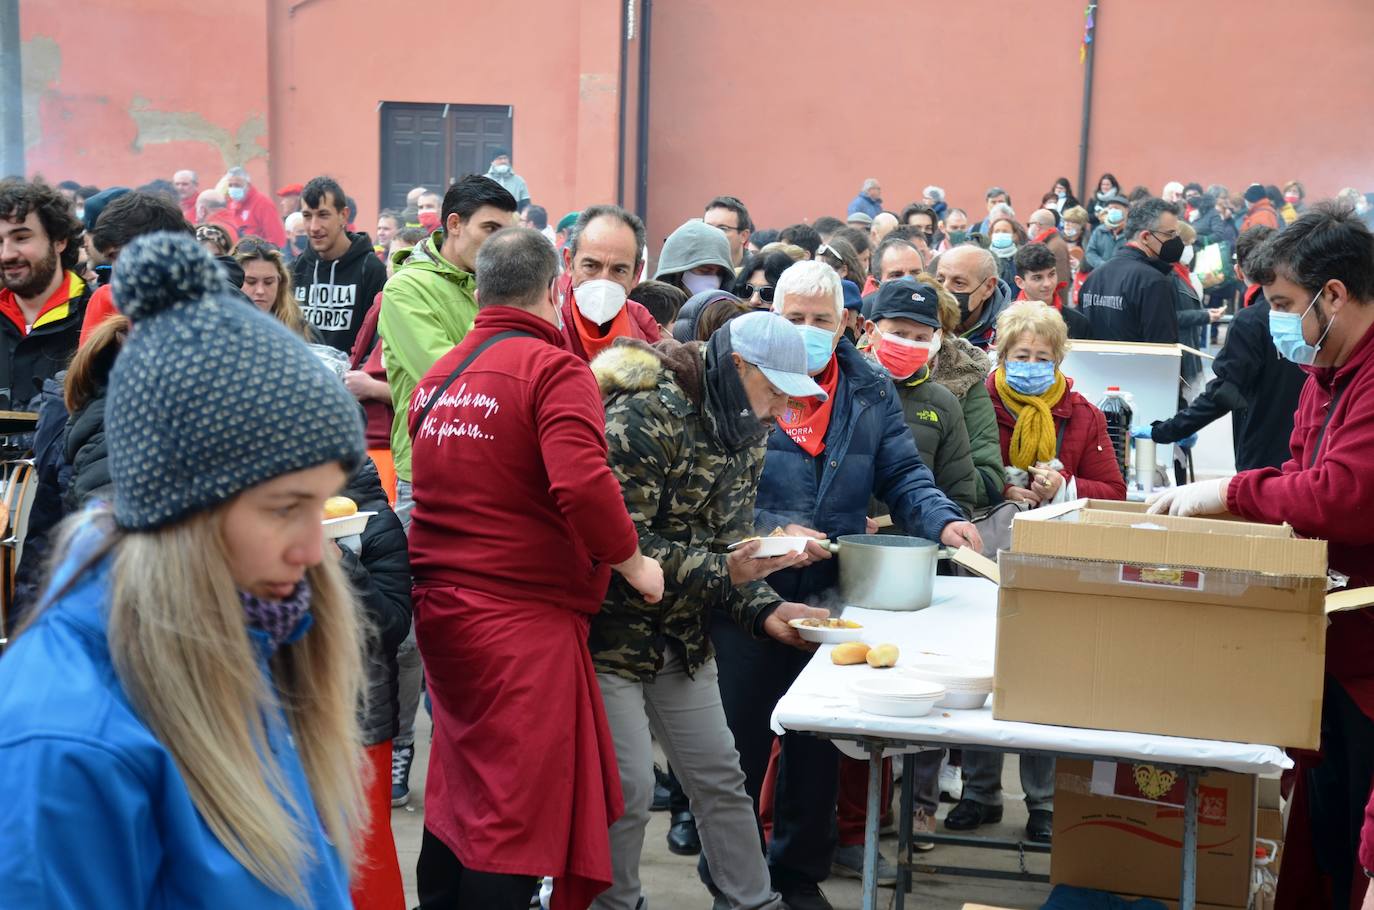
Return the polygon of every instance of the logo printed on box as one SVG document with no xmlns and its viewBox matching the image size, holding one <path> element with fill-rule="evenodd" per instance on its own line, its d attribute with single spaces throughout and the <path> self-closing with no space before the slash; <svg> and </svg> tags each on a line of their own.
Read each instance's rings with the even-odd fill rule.
<svg viewBox="0 0 1374 910">
<path fill-rule="evenodd" d="M 1205 573 L 1196 570 L 1171 567 L 1124 565 L 1120 566 L 1119 579 L 1120 583 L 1185 590 L 1200 591 L 1205 590 Z"/>
</svg>

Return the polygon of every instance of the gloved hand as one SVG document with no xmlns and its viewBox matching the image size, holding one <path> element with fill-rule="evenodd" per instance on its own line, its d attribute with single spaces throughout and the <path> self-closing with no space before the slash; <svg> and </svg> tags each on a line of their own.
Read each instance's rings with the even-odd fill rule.
<svg viewBox="0 0 1374 910">
<path fill-rule="evenodd" d="M 1203 481 L 1172 488 L 1152 496 L 1149 500 L 1148 514 L 1166 514 L 1183 517 L 1227 514 L 1227 494 L 1232 477 Z"/>
<path fill-rule="evenodd" d="M 1132 428 L 1131 433 L 1132 438 L 1141 439 L 1153 439 L 1153 429 L 1152 425 L 1145 425 Z"/>
<path fill-rule="evenodd" d="M 1184 450 L 1190 450 L 1198 443 L 1198 435 L 1194 433 L 1186 437 L 1177 441 L 1176 444 Z"/>
</svg>

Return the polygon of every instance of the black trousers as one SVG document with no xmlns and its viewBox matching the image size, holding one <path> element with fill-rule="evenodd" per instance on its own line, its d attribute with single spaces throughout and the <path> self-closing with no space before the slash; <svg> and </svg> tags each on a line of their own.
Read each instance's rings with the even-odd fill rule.
<svg viewBox="0 0 1374 910">
<path fill-rule="evenodd" d="M 670 764 L 667 773 L 667 784 L 670 795 L 669 810 L 672 815 L 677 815 L 684 812 L 690 812 L 689 800 Z"/>
<path fill-rule="evenodd" d="M 1318 865 L 1331 878 L 1333 891 L 1331 907 L 1343 909 L 1349 906 L 1352 883 L 1359 874 L 1358 853 L 1365 806 L 1374 774 L 1374 724 L 1359 708 L 1344 688 L 1328 677 L 1326 681 L 1321 721 L 1323 754 L 1322 763 L 1308 772 L 1309 808 L 1313 845 Z"/>
<path fill-rule="evenodd" d="M 527 910 L 538 879 L 532 876 L 480 872 L 464 868 L 459 860 L 442 841 L 425 828 L 417 868 L 417 889 L 420 910 Z"/>
</svg>

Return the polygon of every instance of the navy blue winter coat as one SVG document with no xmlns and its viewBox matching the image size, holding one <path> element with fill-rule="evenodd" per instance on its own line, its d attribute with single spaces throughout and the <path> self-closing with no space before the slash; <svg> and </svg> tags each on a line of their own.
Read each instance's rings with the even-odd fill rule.
<svg viewBox="0 0 1374 910">
<path fill-rule="evenodd" d="M 823 451 L 813 458 L 779 428 L 771 432 L 755 505 L 755 530 L 762 535 L 794 522 L 825 533 L 833 539 L 846 534 L 863 534 L 871 498 L 875 497 L 886 504 L 895 522 L 931 540 L 938 540 L 945 525 L 965 519 L 961 510 L 939 490 L 928 467 L 922 463 L 895 388 L 888 374 L 863 357 L 847 339 L 841 339 L 837 351 L 840 375 Z M 796 602 L 819 598 L 838 583 L 838 559 L 829 559 L 798 569 L 789 569 L 769 575 L 768 582 L 783 599 Z"/>
</svg>

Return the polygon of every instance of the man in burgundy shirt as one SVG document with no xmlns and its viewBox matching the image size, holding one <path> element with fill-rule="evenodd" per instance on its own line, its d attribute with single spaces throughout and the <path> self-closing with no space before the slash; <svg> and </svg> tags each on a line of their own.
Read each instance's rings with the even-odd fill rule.
<svg viewBox="0 0 1374 910">
<path fill-rule="evenodd" d="M 410 403 L 414 508 L 410 537 L 417 638 L 432 695 L 435 731 L 428 777 L 425 829 L 416 873 L 421 908 L 525 908 L 538 876 L 554 875 L 554 908 L 580 910 L 612 881 L 608 828 L 623 810 L 617 765 L 587 641 L 590 617 L 599 610 L 614 569 L 651 604 L 661 599 L 664 583 L 660 564 L 640 552 L 637 534 L 607 460 L 604 417 L 598 387 L 587 365 L 563 347 L 554 295 L 557 264 L 553 247 L 535 230 L 508 227 L 486 240 L 477 259 L 477 317 L 469 335 L 422 378 Z"/>
</svg>

